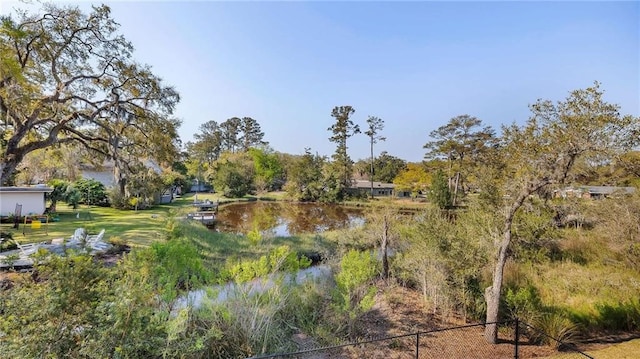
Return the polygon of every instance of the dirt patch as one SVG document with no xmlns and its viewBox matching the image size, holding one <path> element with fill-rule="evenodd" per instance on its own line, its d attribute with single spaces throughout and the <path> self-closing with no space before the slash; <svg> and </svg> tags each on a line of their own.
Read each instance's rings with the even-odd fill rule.
<svg viewBox="0 0 640 359">
<path fill-rule="evenodd" d="M 465 323 L 460 319 L 447 320 L 441 317 L 425 305 L 421 295 L 418 291 L 399 286 L 387 286 L 379 282 L 374 308 L 361 318 L 358 325 L 361 329 L 359 342 L 389 337 L 393 338 L 330 350 L 322 350 L 314 353 L 313 358 L 375 358 L 388 359 L 415 358 L 417 345 L 418 358 L 479 358 L 483 359 L 506 358 L 514 358 L 515 348 L 513 330 L 507 329 L 499 331 L 499 344 L 488 344 L 484 339 L 484 326 Z M 529 345 L 522 336 L 518 348 L 518 358 L 538 358 L 553 355 L 558 353 L 555 349 L 545 346 Z M 409 333 L 428 332 L 424 334 L 408 336 Z M 455 329 L 449 329 L 465 325 L 470 327 Z M 302 356 L 307 359 L 312 356 Z"/>
<path fill-rule="evenodd" d="M 108 250 L 107 252 L 95 255 L 94 259 L 100 262 L 107 267 L 112 267 L 116 265 L 120 260 L 124 254 L 130 252 L 130 247 L 126 245 L 117 245 Z"/>
</svg>

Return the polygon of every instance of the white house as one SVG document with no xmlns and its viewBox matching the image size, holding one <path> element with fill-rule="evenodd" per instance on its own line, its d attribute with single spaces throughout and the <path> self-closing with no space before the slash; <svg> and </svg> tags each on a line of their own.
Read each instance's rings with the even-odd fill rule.
<svg viewBox="0 0 640 359">
<path fill-rule="evenodd" d="M 0 216 L 7 216 L 15 214 L 16 210 L 16 205 L 21 205 L 21 215 L 38 214 L 36 215 L 43 214 L 46 208 L 46 203 L 45 194 L 53 191 L 53 189 L 44 185 L 35 185 L 37 186 L 25 187 L 0 187 Z"/>
<path fill-rule="evenodd" d="M 80 169 L 81 177 L 95 180 L 103 184 L 107 188 L 111 188 L 117 186 L 114 176 L 114 170 L 115 163 L 111 160 L 104 161 L 102 165 L 98 166 L 87 164 L 81 165 Z M 170 203 L 173 199 L 172 188 L 168 188 L 161 193 L 157 193 L 155 200 L 160 203 Z M 145 167 L 152 170 L 159 175 L 163 172 L 162 168 L 154 161 L 150 159 L 145 159 L 141 161 Z"/>
<path fill-rule="evenodd" d="M 87 164 L 80 165 L 80 173 L 82 178 L 95 180 L 101 183 L 107 188 L 116 186 L 116 182 L 114 176 L 114 168 L 115 164 L 112 160 L 108 160 L 101 163 L 103 164 L 98 166 Z M 152 170 L 158 174 L 162 174 L 163 170 L 155 161 L 149 159 L 145 159 L 141 161 L 145 167 Z"/>
</svg>

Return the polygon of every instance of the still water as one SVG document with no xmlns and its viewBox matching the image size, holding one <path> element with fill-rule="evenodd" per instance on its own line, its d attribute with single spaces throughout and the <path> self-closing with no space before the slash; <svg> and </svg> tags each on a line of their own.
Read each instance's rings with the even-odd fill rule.
<svg viewBox="0 0 640 359">
<path fill-rule="evenodd" d="M 214 229 L 219 231 L 245 234 L 253 230 L 258 230 L 265 236 L 292 236 L 307 233 L 319 233 L 329 230 L 341 229 L 364 224 L 364 213 L 362 209 L 335 205 L 311 203 L 300 203 L 266 202 L 260 201 L 256 202 L 246 202 L 229 204 L 220 207 L 217 216 L 217 222 Z"/>
</svg>

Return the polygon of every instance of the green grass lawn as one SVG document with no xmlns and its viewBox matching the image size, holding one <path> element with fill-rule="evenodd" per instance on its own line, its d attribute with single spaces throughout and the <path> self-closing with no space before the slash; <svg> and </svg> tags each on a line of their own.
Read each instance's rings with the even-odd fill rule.
<svg viewBox="0 0 640 359">
<path fill-rule="evenodd" d="M 12 229 L 13 225 L 5 223 L 0 225 L 0 231 L 13 233 L 13 238 L 22 243 L 40 242 L 62 237 L 69 238 L 77 228 L 85 228 L 92 235 L 105 228 L 105 238 L 116 236 L 126 240 L 130 244 L 136 246 L 145 246 L 162 237 L 164 222 L 168 216 L 175 215 L 182 216 L 194 208 L 190 207 L 195 197 L 195 193 L 188 193 L 169 204 L 157 205 L 150 209 L 136 211 L 132 210 L 120 210 L 108 207 L 82 206 L 76 210 L 63 203 L 59 203 L 57 207 L 59 221 L 42 224 L 40 228 L 35 229 L 29 224 L 20 223 L 19 229 Z M 197 193 L 198 200 L 208 200 L 226 202 L 245 200 L 252 200 L 252 198 L 232 199 L 222 198 L 218 193 Z"/>
<path fill-rule="evenodd" d="M 13 238 L 22 243 L 39 242 L 62 237 L 70 237 L 77 228 L 83 227 L 90 233 L 96 233 L 105 228 L 105 238 L 116 236 L 120 237 L 135 246 L 145 246 L 161 237 L 164 226 L 164 220 L 170 215 L 175 214 L 179 215 L 187 212 L 190 208 L 190 198 L 182 198 L 170 204 L 158 205 L 146 210 L 120 210 L 108 207 L 84 206 L 75 210 L 63 203 L 58 204 L 57 212 L 59 216 L 59 221 L 43 224 L 36 230 L 29 224 L 20 223 L 19 229 L 14 229 L 12 224 L 1 224 L 0 230 L 4 232 L 12 232 Z"/>
</svg>

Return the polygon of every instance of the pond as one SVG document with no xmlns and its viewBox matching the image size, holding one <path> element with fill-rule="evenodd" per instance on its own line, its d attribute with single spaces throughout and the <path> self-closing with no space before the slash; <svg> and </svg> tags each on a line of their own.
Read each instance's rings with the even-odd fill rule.
<svg viewBox="0 0 640 359">
<path fill-rule="evenodd" d="M 217 215 L 215 229 L 216 231 L 246 234 L 251 231 L 258 230 L 265 236 L 281 237 L 292 236 L 307 233 L 320 233 L 325 231 L 352 227 L 364 224 L 364 214 L 363 209 L 336 205 L 312 203 L 294 203 L 257 201 L 228 204 L 220 207 Z"/>
</svg>

